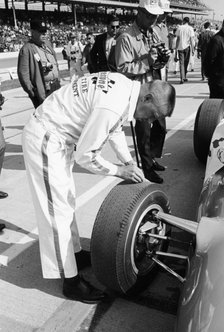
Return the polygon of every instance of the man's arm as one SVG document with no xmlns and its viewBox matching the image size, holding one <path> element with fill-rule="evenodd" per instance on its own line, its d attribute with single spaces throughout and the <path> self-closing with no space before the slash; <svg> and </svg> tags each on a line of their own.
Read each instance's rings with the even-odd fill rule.
<svg viewBox="0 0 224 332">
<path fill-rule="evenodd" d="M 20 51 L 18 59 L 17 70 L 18 77 L 21 85 L 23 87 L 24 91 L 26 91 L 31 98 L 34 97 L 34 88 L 30 79 L 30 67 L 29 61 L 30 53 L 27 47 L 23 47 Z"/>
<path fill-rule="evenodd" d="M 110 110 L 101 108 L 97 109 L 97 108 L 92 111 L 89 119 L 84 128 L 78 142 L 75 155 L 76 162 L 85 168 L 89 169 L 91 172 L 106 175 L 111 175 L 120 177 L 124 179 L 128 179 L 136 182 L 140 182 L 144 180 L 143 174 L 141 170 L 131 163 L 131 165 L 129 164 L 120 166 L 114 164 L 109 161 L 104 159 L 101 155 L 102 150 L 105 144 L 109 140 L 110 132 L 119 121 L 119 116 L 114 112 Z M 131 160 L 127 160 L 127 163 L 133 161 Z"/>
<path fill-rule="evenodd" d="M 95 72 L 98 72 L 98 46 L 99 40 L 98 35 L 95 40 L 95 42 L 90 52 L 90 57 L 93 68 L 94 73 Z"/>
<path fill-rule="evenodd" d="M 137 53 L 133 48 L 131 41 L 128 37 L 128 36 L 124 34 L 118 37 L 115 48 L 115 59 L 116 63 L 117 71 L 126 75 L 127 77 L 132 78 L 136 76 L 137 75 L 142 75 L 146 73 L 150 70 L 150 65 L 154 64 L 153 63 L 153 59 L 150 64 L 150 60 L 149 55 L 146 51 L 139 55 Z"/>
<path fill-rule="evenodd" d="M 113 134 L 109 139 L 109 142 L 117 157 L 123 164 L 127 164 L 134 160 L 132 158 L 132 157 L 129 150 L 124 132 L 122 129 L 122 127 L 119 127 Z"/>
</svg>

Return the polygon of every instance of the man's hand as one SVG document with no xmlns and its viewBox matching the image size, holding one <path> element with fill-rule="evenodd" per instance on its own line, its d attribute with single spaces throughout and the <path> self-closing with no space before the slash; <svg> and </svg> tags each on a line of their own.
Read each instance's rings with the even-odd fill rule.
<svg viewBox="0 0 224 332">
<path fill-rule="evenodd" d="M 154 47 L 152 47 L 149 52 L 148 55 L 148 61 L 150 66 L 154 64 L 156 61 L 158 57 L 158 53 L 156 48 Z"/>
<path fill-rule="evenodd" d="M 135 183 L 139 183 L 144 181 L 145 179 L 145 178 L 143 174 L 142 170 L 135 165 L 125 165 L 123 166 L 119 166 L 118 169 L 116 176 L 121 178 L 125 180 L 130 180 Z"/>
</svg>

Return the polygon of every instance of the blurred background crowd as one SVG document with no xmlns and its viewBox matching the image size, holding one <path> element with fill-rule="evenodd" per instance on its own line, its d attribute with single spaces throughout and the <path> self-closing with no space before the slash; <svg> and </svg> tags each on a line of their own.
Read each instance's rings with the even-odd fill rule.
<svg viewBox="0 0 224 332">
<path fill-rule="evenodd" d="M 84 15 L 79 15 L 78 22 L 76 26 L 67 20 L 66 19 L 66 14 L 61 15 L 59 20 L 56 12 L 54 13 L 47 13 L 46 21 L 47 19 L 49 38 L 52 43 L 53 47 L 62 47 L 68 43 L 70 38 L 70 35 L 75 32 L 81 34 L 81 41 L 85 46 L 86 42 L 86 33 L 91 32 L 96 35 L 106 31 L 106 22 L 104 22 L 105 14 L 97 15 L 93 13 Z M 22 46 L 30 38 L 30 18 L 20 16 L 17 20 L 17 25 L 15 26 L 14 22 L 8 18 L 0 17 L 0 52 L 8 52 L 19 51 Z M 135 18 L 134 13 L 125 13 L 125 15 L 118 15 L 120 20 L 122 30 L 131 25 Z M 172 3 L 178 3 L 179 6 L 196 7 L 200 7 L 205 8 L 205 5 L 201 2 L 197 0 L 173 0 Z M 167 25 L 171 34 L 176 29 L 181 22 L 181 19 L 170 15 L 167 19 Z M 202 22 L 191 20 L 191 24 L 192 24 L 196 33 L 199 33 L 203 26 Z M 219 27 L 213 26 L 217 31 Z"/>
</svg>

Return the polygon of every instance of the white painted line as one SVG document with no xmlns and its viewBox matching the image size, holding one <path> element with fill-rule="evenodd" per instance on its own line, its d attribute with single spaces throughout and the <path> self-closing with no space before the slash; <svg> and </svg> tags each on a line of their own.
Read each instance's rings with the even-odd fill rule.
<svg viewBox="0 0 224 332">
<path fill-rule="evenodd" d="M 96 195 L 102 191 L 110 185 L 116 181 L 120 181 L 119 180 L 117 177 L 108 176 L 106 177 L 100 181 L 95 185 L 84 193 L 78 197 L 77 196 L 76 203 L 76 209 L 74 210 L 78 210 L 81 207 L 86 203 L 96 196 Z M 121 182 L 123 180 L 121 179 L 120 179 Z"/>
<path fill-rule="evenodd" d="M 197 112 L 193 113 L 184 120 L 181 122 L 167 133 L 166 138 L 166 140 L 171 137 L 178 131 L 182 129 L 188 125 L 195 117 L 196 115 L 196 113 Z"/>
</svg>

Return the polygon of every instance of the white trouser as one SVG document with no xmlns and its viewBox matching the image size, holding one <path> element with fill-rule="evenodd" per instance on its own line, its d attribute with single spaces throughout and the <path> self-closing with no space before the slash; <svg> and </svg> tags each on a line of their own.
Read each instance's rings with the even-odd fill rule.
<svg viewBox="0 0 224 332">
<path fill-rule="evenodd" d="M 74 215 L 75 199 L 75 189 L 73 176 L 72 172 L 74 151 L 74 145 L 66 146 L 57 135 L 46 130 L 40 122 L 33 115 L 24 129 L 23 134 L 23 148 L 25 163 L 36 215 L 39 233 L 40 252 L 43 275 L 44 278 L 52 278 L 71 277 L 76 276 L 78 272 L 74 253 L 81 250 L 79 235 Z"/>
</svg>

